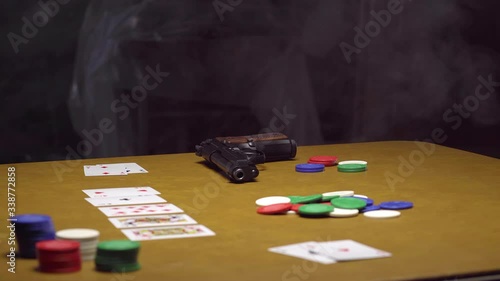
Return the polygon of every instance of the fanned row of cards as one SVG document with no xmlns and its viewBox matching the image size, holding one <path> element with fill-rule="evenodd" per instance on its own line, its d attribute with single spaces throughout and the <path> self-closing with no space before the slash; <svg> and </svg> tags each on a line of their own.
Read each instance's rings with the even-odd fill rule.
<svg viewBox="0 0 500 281">
<path fill-rule="evenodd" d="M 199 237 L 206 236 L 213 236 L 216 234 L 206 227 L 197 223 L 194 219 L 189 216 L 181 209 L 173 204 L 169 203 L 164 199 L 158 196 L 159 192 L 153 188 L 148 186 L 144 187 L 127 187 L 119 188 L 87 189 L 82 191 L 90 197 L 84 199 L 98 208 L 103 213 L 108 216 L 111 223 L 122 231 L 127 238 L 134 241 L 181 238 Z"/>
<path fill-rule="evenodd" d="M 282 254 L 324 264 L 330 264 L 338 262 L 360 260 L 369 259 L 390 257 L 391 253 L 368 246 L 352 240 L 339 240 L 335 241 L 318 242 L 312 241 L 270 248 L 268 250 L 274 253 Z"/>
<path fill-rule="evenodd" d="M 84 172 L 85 176 L 108 176 L 125 175 L 137 173 L 147 173 L 149 172 L 136 163 L 118 163 L 114 164 L 106 164 L 88 165 L 84 165 Z"/>
</svg>

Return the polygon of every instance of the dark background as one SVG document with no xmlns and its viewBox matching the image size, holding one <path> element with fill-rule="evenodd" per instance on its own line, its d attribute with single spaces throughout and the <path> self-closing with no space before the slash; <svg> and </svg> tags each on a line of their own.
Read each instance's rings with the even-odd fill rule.
<svg viewBox="0 0 500 281">
<path fill-rule="evenodd" d="M 388 1 L 298 1 L 244 0 L 220 19 L 211 1 L 104 1 L 107 3 L 74 0 L 60 6 L 59 12 L 15 53 L 8 37 L 10 31 L 20 35 L 24 17 L 30 18 L 41 9 L 36 1 L 10 1 L 2 4 L 1 31 L 1 123 L 0 163 L 57 160 L 67 158 L 69 148 L 76 149 L 84 137 L 82 130 L 96 128 L 102 118 L 114 119 L 117 129 L 96 146 L 88 157 L 100 157 L 185 152 L 194 151 L 194 145 L 209 137 L 258 133 L 267 127 L 275 114 L 272 109 L 282 110 L 284 106 L 297 117 L 284 126 L 283 132 L 298 140 L 299 145 L 388 140 L 412 140 L 429 138 L 433 129 L 442 127 L 448 137 L 444 145 L 500 158 L 500 102 L 497 90 L 455 130 L 443 118 L 444 112 L 473 93 L 478 83 L 477 77 L 492 75 L 494 81 L 499 81 L 500 20 L 496 14 L 500 7 L 499 1 L 409 1 L 401 14 L 393 15 L 390 23 L 348 63 L 339 46 L 342 41 L 353 45 L 354 27 L 364 27 L 372 18 L 369 11 L 386 9 Z M 109 104 L 123 94 L 128 94 L 144 75 L 145 67 L 158 65 L 171 76 L 148 94 L 147 99 L 122 122 L 109 109 Z"/>
</svg>

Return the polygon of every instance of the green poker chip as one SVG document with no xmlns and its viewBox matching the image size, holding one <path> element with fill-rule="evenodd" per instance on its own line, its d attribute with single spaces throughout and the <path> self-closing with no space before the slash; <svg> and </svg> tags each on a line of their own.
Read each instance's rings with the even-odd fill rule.
<svg viewBox="0 0 500 281">
<path fill-rule="evenodd" d="M 95 260 L 95 269 L 99 271 L 110 272 L 128 272 L 135 271 L 140 269 L 140 265 L 137 261 L 137 259 L 140 247 L 140 243 L 135 241 L 123 240 L 113 240 L 111 241 L 106 241 L 100 242 L 97 246 L 97 250 Z"/>
<path fill-rule="evenodd" d="M 330 214 L 334 209 L 334 207 L 330 205 L 322 204 L 308 204 L 300 207 L 299 206 L 298 212 L 300 215 L 311 216 L 325 216 Z"/>
<path fill-rule="evenodd" d="M 320 194 L 313 194 L 315 195 L 301 196 L 287 196 L 291 199 L 291 203 L 294 204 L 306 204 L 320 202 L 322 199 L 322 195 Z"/>
<path fill-rule="evenodd" d="M 342 165 L 338 165 L 336 169 L 340 172 L 362 172 L 367 170 L 367 169 L 366 165 L 360 164 L 346 164 Z"/>
<path fill-rule="evenodd" d="M 324 202 L 331 201 L 333 199 L 341 197 L 338 195 L 334 195 L 332 196 L 322 196 L 322 201 Z"/>
<path fill-rule="evenodd" d="M 361 209 L 365 207 L 366 207 L 366 201 L 361 199 L 350 197 L 339 197 L 341 198 L 336 198 L 331 200 L 331 202 L 332 206 L 343 209 Z"/>
<path fill-rule="evenodd" d="M 98 250 L 111 251 L 124 251 L 137 249 L 140 247 L 140 243 L 135 241 L 123 240 L 114 240 L 110 241 L 103 241 L 98 244 L 97 248 Z"/>
<path fill-rule="evenodd" d="M 347 161 L 342 161 L 338 163 L 337 170 L 340 172 L 359 172 L 366 171 L 367 169 L 367 163 L 366 161 L 358 160 L 349 160 Z"/>
</svg>

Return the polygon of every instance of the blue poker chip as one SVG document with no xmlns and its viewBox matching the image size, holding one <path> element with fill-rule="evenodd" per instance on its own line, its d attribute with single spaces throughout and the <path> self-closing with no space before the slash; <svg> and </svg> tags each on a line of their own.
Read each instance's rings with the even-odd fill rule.
<svg viewBox="0 0 500 281">
<path fill-rule="evenodd" d="M 27 258 L 36 258 L 36 243 L 42 241 L 49 240 L 53 240 L 56 238 L 54 225 L 50 216 L 38 214 L 23 214 L 12 217 L 16 224 L 16 238 L 19 252 L 18 253 L 20 257 Z"/>
<path fill-rule="evenodd" d="M 296 171 L 298 172 L 307 173 L 311 173 L 320 172 L 324 171 L 325 167 L 325 165 L 321 164 L 314 164 L 306 163 L 304 164 L 297 164 L 295 168 Z"/>
<path fill-rule="evenodd" d="M 387 202 L 383 202 L 378 205 L 383 209 L 394 210 L 408 209 L 413 207 L 413 203 L 412 202 L 404 201 L 389 201 Z"/>
<path fill-rule="evenodd" d="M 379 210 L 381 209 L 381 207 L 377 205 L 370 205 L 372 206 L 368 206 L 360 210 L 361 213 L 372 211 Z"/>
<path fill-rule="evenodd" d="M 360 199 L 365 201 L 366 202 L 366 206 L 372 206 L 374 204 L 374 200 L 369 198 L 359 197 L 355 195 L 353 196 L 348 196 L 350 197 Z"/>
</svg>

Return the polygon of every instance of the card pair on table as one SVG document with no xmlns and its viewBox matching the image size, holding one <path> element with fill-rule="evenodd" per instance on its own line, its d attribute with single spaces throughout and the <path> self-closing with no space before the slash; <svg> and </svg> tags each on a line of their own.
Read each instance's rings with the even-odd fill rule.
<svg viewBox="0 0 500 281">
<path fill-rule="evenodd" d="M 331 264 L 340 261 L 348 261 L 368 259 L 390 257 L 391 253 L 367 246 L 352 240 L 340 240 L 334 241 L 319 242 L 311 241 L 300 243 L 277 247 L 267 249 L 272 252 L 304 259 L 324 264 Z"/>
<path fill-rule="evenodd" d="M 116 164 L 108 164 L 86 165 L 84 167 L 84 172 L 85 176 L 105 176 L 122 175 L 126 175 L 136 173 L 147 173 L 149 172 L 136 163 L 118 163 Z"/>
</svg>

